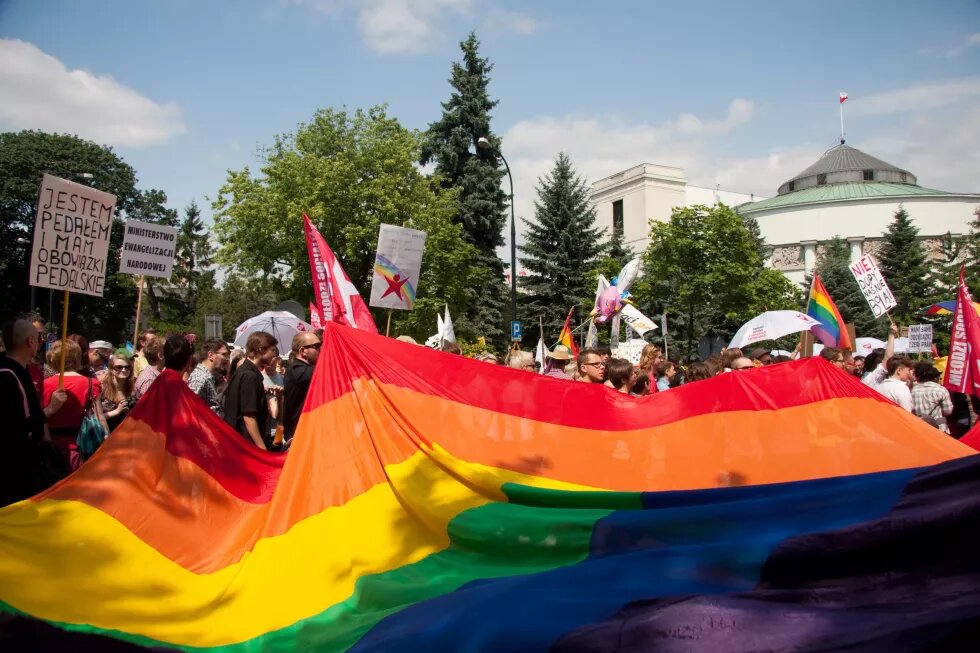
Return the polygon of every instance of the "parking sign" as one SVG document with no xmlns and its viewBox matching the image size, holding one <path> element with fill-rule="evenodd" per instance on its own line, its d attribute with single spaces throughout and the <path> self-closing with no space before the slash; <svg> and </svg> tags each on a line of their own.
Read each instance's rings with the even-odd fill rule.
<svg viewBox="0 0 980 653">
<path fill-rule="evenodd" d="M 523 337 L 523 326 L 521 321 L 511 321 L 511 337 L 512 341 L 521 341 Z"/>
</svg>

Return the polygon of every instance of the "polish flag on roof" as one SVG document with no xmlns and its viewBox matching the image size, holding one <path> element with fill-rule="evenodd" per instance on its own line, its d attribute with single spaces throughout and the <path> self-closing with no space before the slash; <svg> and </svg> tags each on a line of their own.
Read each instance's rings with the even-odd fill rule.
<svg viewBox="0 0 980 653">
<path fill-rule="evenodd" d="M 841 92 L 839 95 L 839 101 L 840 103 L 844 103 L 848 98 L 848 94 L 845 92 Z"/>
</svg>

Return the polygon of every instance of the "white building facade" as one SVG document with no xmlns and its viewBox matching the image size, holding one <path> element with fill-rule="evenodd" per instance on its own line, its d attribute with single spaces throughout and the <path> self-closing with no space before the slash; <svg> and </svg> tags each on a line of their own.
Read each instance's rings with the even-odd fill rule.
<svg viewBox="0 0 980 653">
<path fill-rule="evenodd" d="M 932 259 L 941 259 L 943 238 L 947 233 L 957 236 L 965 234 L 980 210 L 980 194 L 949 192 L 919 187 L 915 175 L 842 143 L 826 152 L 817 162 L 779 187 L 776 197 L 761 198 L 746 194 L 689 186 L 681 168 L 644 163 L 593 183 L 591 199 L 597 213 L 597 223 L 608 230 L 621 229 L 626 243 L 638 254 L 647 246 L 649 220 L 667 220 L 675 207 L 722 203 L 735 207 L 740 215 L 754 217 L 771 252 L 768 264 L 799 284 L 814 267 L 827 241 L 839 236 L 850 243 L 852 261 L 867 253 L 876 254 L 882 246 L 884 234 L 899 208 L 903 206 L 919 231 L 922 243 Z"/>
</svg>

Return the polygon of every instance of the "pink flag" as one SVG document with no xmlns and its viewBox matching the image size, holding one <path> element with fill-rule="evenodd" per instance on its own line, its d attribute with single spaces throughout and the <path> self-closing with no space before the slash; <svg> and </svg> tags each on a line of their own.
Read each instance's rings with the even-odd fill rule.
<svg viewBox="0 0 980 653">
<path fill-rule="evenodd" d="M 961 267 L 956 307 L 953 320 L 950 349 L 943 381 L 943 385 L 952 392 L 958 392 L 980 396 L 980 319 L 973 307 L 972 297 L 964 281 L 964 268 Z"/>
<path fill-rule="evenodd" d="M 310 316 L 310 322 L 311 326 L 315 329 L 323 328 L 323 322 L 321 313 L 318 307 L 314 303 L 310 302 L 309 306 Z"/>
<path fill-rule="evenodd" d="M 306 236 L 316 302 L 320 309 L 321 324 L 331 321 L 374 333 L 378 331 L 368 308 L 330 248 L 304 212 L 304 228 Z"/>
<path fill-rule="evenodd" d="M 839 103 L 844 103 L 848 98 L 848 94 L 845 92 L 841 92 L 839 95 Z"/>
</svg>

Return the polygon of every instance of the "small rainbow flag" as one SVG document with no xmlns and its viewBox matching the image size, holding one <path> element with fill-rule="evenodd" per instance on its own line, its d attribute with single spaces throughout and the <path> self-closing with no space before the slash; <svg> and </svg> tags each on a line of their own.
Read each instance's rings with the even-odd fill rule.
<svg viewBox="0 0 980 653">
<path fill-rule="evenodd" d="M 560 344 L 566 346 L 571 352 L 573 356 L 577 357 L 579 353 L 579 350 L 575 342 L 572 332 L 570 322 L 574 308 L 573 306 L 569 312 L 558 339 Z"/>
<path fill-rule="evenodd" d="M 851 350 L 853 347 L 843 319 L 835 304 L 816 273 L 813 279 L 809 300 L 807 305 L 806 314 L 820 322 L 820 325 L 812 327 L 810 332 L 826 346 Z"/>
<path fill-rule="evenodd" d="M 922 314 L 927 316 L 942 315 L 950 315 L 955 312 L 956 304 L 956 300 L 950 300 L 948 301 L 942 301 L 934 304 L 925 309 Z M 980 315 L 980 303 L 976 302 L 973 302 L 975 311 Z"/>
</svg>

